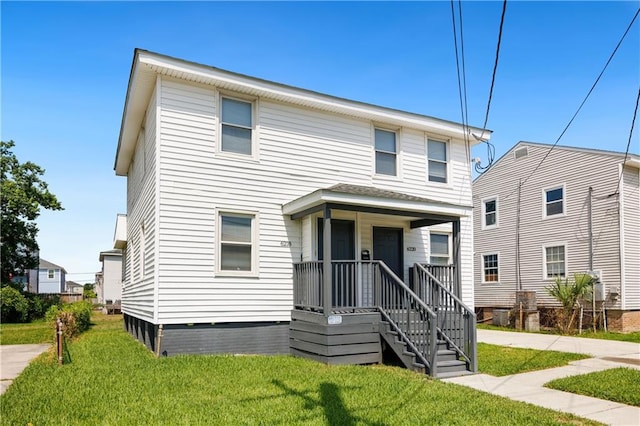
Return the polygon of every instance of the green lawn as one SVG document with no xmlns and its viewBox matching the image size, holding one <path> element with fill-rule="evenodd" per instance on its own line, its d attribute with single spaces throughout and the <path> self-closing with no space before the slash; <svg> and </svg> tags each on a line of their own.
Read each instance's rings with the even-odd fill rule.
<svg viewBox="0 0 640 426">
<path fill-rule="evenodd" d="M 550 388 L 612 401 L 635 406 L 640 407 L 640 371 L 635 369 L 627 368 L 616 368 L 598 372 L 558 379 L 550 382 L 544 385 Z"/>
<path fill-rule="evenodd" d="M 0 344 L 4 345 L 23 344 L 52 343 L 54 342 L 55 332 L 51 324 L 46 323 L 44 320 L 39 320 L 31 323 L 17 324 L 0 324 Z"/>
<path fill-rule="evenodd" d="M 28 367 L 1 398 L 2 424 L 144 424 L 267 424 L 271 425 L 308 424 L 337 425 L 470 424 L 523 424 L 540 425 L 563 424 L 596 424 L 590 421 L 435 380 L 400 368 L 385 366 L 331 366 L 287 356 L 183 356 L 156 359 L 150 352 L 124 332 L 120 321 L 97 316 L 95 326 L 69 345 L 72 363 L 62 366 L 55 365 L 52 353 L 44 354 Z"/>
<path fill-rule="evenodd" d="M 552 351 L 546 351 L 499 346 L 483 343 L 478 343 L 478 368 L 480 372 L 496 376 L 503 376 L 544 369 L 557 367 L 566 365 L 571 361 L 589 358 L 589 356 L 580 354 Z"/>
</svg>

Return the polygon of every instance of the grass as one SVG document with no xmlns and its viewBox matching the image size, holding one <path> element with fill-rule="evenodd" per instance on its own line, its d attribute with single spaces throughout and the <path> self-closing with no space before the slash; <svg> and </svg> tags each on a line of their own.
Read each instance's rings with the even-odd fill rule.
<svg viewBox="0 0 640 426">
<path fill-rule="evenodd" d="M 96 315 L 95 326 L 69 345 L 71 364 L 56 366 L 52 353 L 44 353 L 24 371 L 1 398 L 2 424 L 190 424 L 350 425 L 457 424 L 530 424 L 541 425 L 564 424 L 597 424 L 588 420 L 495 396 L 464 387 L 432 380 L 400 368 L 385 366 L 329 366 L 311 361 L 287 356 L 181 356 L 156 359 L 150 352 L 122 330 L 122 322 Z"/>
<path fill-rule="evenodd" d="M 559 390 L 616 402 L 633 406 L 640 407 L 640 371 L 629 368 L 616 368 L 603 371 L 553 380 L 545 385 L 546 387 Z"/>
<path fill-rule="evenodd" d="M 16 324 L 0 324 L 0 344 L 3 345 L 26 344 L 49 343 L 53 343 L 55 336 L 53 326 L 43 320 L 39 320 L 30 323 Z"/>
<path fill-rule="evenodd" d="M 503 376 L 557 367 L 566 365 L 571 361 L 589 358 L 589 356 L 580 354 L 552 351 L 546 351 L 499 346 L 483 343 L 478 343 L 478 368 L 480 372 L 496 376 Z"/>
<path fill-rule="evenodd" d="M 593 331 L 583 331 L 583 333 L 571 335 L 567 337 L 591 338 L 594 339 L 609 340 L 629 342 L 636 343 L 640 343 L 640 332 L 624 333 L 610 332 L 598 331 L 594 333 Z M 521 331 L 513 328 L 497 326 L 489 324 L 477 324 L 477 328 L 481 329 L 503 331 L 517 332 L 530 333 L 527 331 Z M 546 331 L 540 331 L 541 334 L 558 334 L 554 332 L 544 330 Z"/>
</svg>

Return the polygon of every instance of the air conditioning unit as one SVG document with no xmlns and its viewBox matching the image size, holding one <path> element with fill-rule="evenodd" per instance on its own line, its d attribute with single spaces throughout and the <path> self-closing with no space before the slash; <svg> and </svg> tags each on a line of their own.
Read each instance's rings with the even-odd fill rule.
<svg viewBox="0 0 640 426">
<path fill-rule="evenodd" d="M 602 302 L 606 300 L 606 288 L 604 283 L 602 279 L 602 270 L 595 270 L 593 271 L 588 271 L 588 273 L 594 280 L 594 296 L 596 302 Z"/>
</svg>

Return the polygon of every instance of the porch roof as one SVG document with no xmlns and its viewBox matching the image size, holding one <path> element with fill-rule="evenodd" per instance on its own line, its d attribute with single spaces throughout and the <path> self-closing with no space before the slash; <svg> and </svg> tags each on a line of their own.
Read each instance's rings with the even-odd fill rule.
<svg viewBox="0 0 640 426">
<path fill-rule="evenodd" d="M 410 223 L 412 228 L 450 222 L 471 214 L 472 206 L 449 203 L 373 187 L 348 184 L 338 184 L 329 188 L 317 190 L 289 202 L 283 205 L 283 213 L 289 215 L 295 220 L 322 210 L 325 208 L 402 216 L 417 218 Z"/>
</svg>

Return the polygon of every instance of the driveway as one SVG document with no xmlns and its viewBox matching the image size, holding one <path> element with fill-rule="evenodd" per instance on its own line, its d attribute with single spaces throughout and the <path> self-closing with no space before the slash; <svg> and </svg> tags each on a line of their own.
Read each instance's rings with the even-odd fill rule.
<svg viewBox="0 0 640 426">
<path fill-rule="evenodd" d="M 52 346 L 49 344 L 24 344 L 20 345 L 0 345 L 0 394 L 3 394 L 13 381 L 33 359 Z"/>
</svg>

